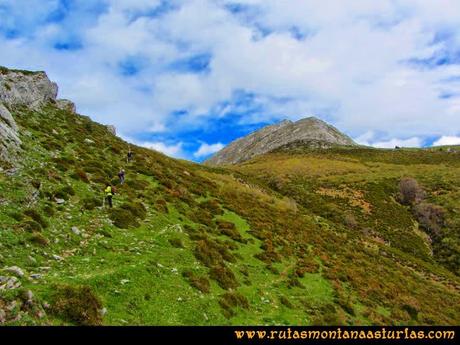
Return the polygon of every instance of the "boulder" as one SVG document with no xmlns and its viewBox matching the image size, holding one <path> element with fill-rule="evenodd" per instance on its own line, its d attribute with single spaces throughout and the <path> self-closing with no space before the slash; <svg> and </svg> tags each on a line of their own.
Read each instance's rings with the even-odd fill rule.
<svg viewBox="0 0 460 345">
<path fill-rule="evenodd" d="M 71 101 L 66 99 L 59 99 L 57 100 L 56 101 L 56 107 L 57 107 L 62 110 L 75 114 L 76 112 L 76 108 L 75 104 Z"/>
</svg>

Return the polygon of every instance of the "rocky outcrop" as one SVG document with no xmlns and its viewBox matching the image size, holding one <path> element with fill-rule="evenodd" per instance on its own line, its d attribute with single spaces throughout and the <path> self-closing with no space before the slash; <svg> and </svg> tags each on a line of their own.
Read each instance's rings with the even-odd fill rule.
<svg viewBox="0 0 460 345">
<path fill-rule="evenodd" d="M 36 109 L 45 104 L 51 101 L 55 101 L 57 96 L 58 90 L 57 84 L 49 80 L 45 72 L 34 72 L 11 70 L 4 68 L 0 68 L 0 101 L 7 106 L 23 105 L 33 109 Z"/>
<path fill-rule="evenodd" d="M 332 126 L 314 117 L 310 117 L 294 122 L 286 120 L 274 125 L 267 126 L 245 137 L 239 139 L 231 143 L 204 163 L 211 165 L 217 165 L 234 164 L 246 161 L 254 157 L 277 149 L 293 143 L 314 143 L 314 147 L 347 146 L 356 144 L 352 139 L 342 133 Z"/>
<path fill-rule="evenodd" d="M 66 99 L 58 99 L 60 100 L 56 100 L 56 107 L 62 110 L 64 110 L 71 113 L 76 113 L 76 108 L 75 104 L 71 101 Z"/>
<path fill-rule="evenodd" d="M 15 121 L 8 109 L 0 102 L 0 161 L 4 161 L 9 162 L 13 160 L 15 156 L 20 150 L 21 141 L 18 134 L 18 129 Z"/>
<path fill-rule="evenodd" d="M 112 125 L 106 125 L 107 130 L 111 133 L 111 134 L 116 135 L 116 127 Z"/>
<path fill-rule="evenodd" d="M 11 70 L 4 67 L 0 67 L 0 160 L 6 162 L 12 163 L 20 149 L 21 141 L 19 137 L 18 128 L 14 119 L 11 113 L 16 106 L 24 106 L 34 110 L 38 109 L 44 105 L 49 103 L 53 103 L 59 108 L 70 112 L 75 113 L 75 106 L 71 101 L 65 100 L 57 100 L 58 88 L 57 84 L 49 80 L 45 72 L 35 72 L 15 70 Z"/>
</svg>

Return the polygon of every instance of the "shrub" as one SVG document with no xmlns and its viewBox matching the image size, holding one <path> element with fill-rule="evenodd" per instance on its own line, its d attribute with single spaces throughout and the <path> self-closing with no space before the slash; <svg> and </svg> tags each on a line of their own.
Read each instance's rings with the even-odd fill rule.
<svg viewBox="0 0 460 345">
<path fill-rule="evenodd" d="M 43 212 L 49 217 L 50 217 L 54 216 L 55 212 L 55 210 L 53 206 L 53 205 L 50 204 L 46 204 L 43 208 Z"/>
<path fill-rule="evenodd" d="M 42 230 L 42 226 L 37 222 L 33 220 L 29 220 L 22 223 L 22 227 L 25 231 L 30 232 L 41 232 Z"/>
<path fill-rule="evenodd" d="M 239 293 L 235 292 L 228 292 L 220 296 L 219 305 L 222 307 L 224 316 L 228 318 L 232 317 L 237 313 L 232 309 L 239 307 L 245 309 L 249 309 L 249 303 L 246 297 Z"/>
<path fill-rule="evenodd" d="M 168 241 L 173 247 L 178 248 L 184 248 L 184 246 L 181 239 L 177 238 L 171 238 L 173 239 L 169 239 Z"/>
<path fill-rule="evenodd" d="M 281 296 L 280 299 L 280 303 L 287 307 L 288 308 L 292 309 L 294 307 L 290 301 L 289 300 L 289 299 L 284 296 Z"/>
<path fill-rule="evenodd" d="M 214 280 L 218 283 L 220 287 L 226 290 L 231 289 L 233 289 L 239 286 L 239 283 L 238 283 L 234 274 L 227 266 L 223 265 L 219 265 L 219 266 L 212 267 L 210 271 L 210 278 Z"/>
<path fill-rule="evenodd" d="M 429 203 L 423 202 L 414 206 L 414 213 L 422 228 L 424 228 L 428 234 L 432 237 L 436 237 L 440 235 L 441 229 L 444 225 L 445 212 L 443 208 L 439 206 Z"/>
<path fill-rule="evenodd" d="M 420 201 L 424 198 L 424 192 L 423 190 L 415 179 L 407 177 L 400 180 L 399 187 L 399 194 L 400 202 L 405 205 L 411 205 Z"/>
<path fill-rule="evenodd" d="M 242 237 L 241 236 L 241 235 L 236 228 L 235 224 L 225 221 L 219 220 L 215 223 L 217 223 L 218 230 L 219 230 L 221 234 L 225 235 L 236 241 L 240 242 L 244 242 Z"/>
<path fill-rule="evenodd" d="M 191 271 L 184 271 L 182 275 L 185 279 L 186 278 L 190 285 L 195 288 L 204 293 L 209 293 L 210 291 L 210 284 L 209 280 L 205 277 L 201 277 L 197 276 Z"/>
<path fill-rule="evenodd" d="M 80 169 L 78 169 L 69 176 L 73 178 L 73 179 L 82 181 L 86 183 L 89 183 L 89 178 L 87 174 L 82 170 Z"/>
<path fill-rule="evenodd" d="M 36 189 L 40 189 L 41 185 L 41 181 L 36 179 L 35 179 L 31 181 L 31 185 Z"/>
<path fill-rule="evenodd" d="M 47 228 L 49 224 L 42 216 L 39 212 L 34 209 L 29 209 L 24 211 L 24 215 L 28 216 L 36 222 L 40 224 L 42 228 Z"/>
<path fill-rule="evenodd" d="M 103 201 L 99 198 L 91 197 L 87 197 L 89 198 L 84 198 L 82 201 L 82 205 L 83 209 L 88 210 L 92 210 L 103 205 Z"/>
<path fill-rule="evenodd" d="M 163 213 L 167 214 L 168 212 L 167 202 L 163 199 L 158 199 L 155 203 L 154 208 L 158 211 L 162 213 Z"/>
<path fill-rule="evenodd" d="M 23 220 L 24 216 L 23 214 L 15 211 L 8 213 L 9 216 L 19 222 L 19 221 Z"/>
<path fill-rule="evenodd" d="M 89 286 L 76 286 L 65 285 L 56 287 L 56 291 L 53 296 L 53 301 L 51 309 L 52 313 L 65 320 L 76 324 L 85 326 L 100 325 L 102 322 L 102 317 L 100 311 L 102 307 L 102 304 L 100 300 L 94 293 Z"/>
<path fill-rule="evenodd" d="M 140 224 L 137 221 L 135 216 L 129 211 L 125 209 L 119 208 L 115 208 L 117 209 L 111 209 L 109 213 L 109 217 L 112 221 L 115 226 L 119 228 L 125 229 L 139 227 Z"/>
<path fill-rule="evenodd" d="M 144 205 L 140 202 L 133 202 L 131 203 L 126 203 L 120 206 L 120 208 L 129 211 L 135 217 L 140 219 L 142 220 L 146 219 L 147 211 Z"/>
<path fill-rule="evenodd" d="M 68 200 L 70 197 L 71 196 L 75 195 L 75 191 L 71 186 L 67 185 L 54 192 L 54 197 L 56 198 L 60 198 L 66 200 Z"/>
<path fill-rule="evenodd" d="M 221 215 L 224 213 L 218 201 L 214 199 L 210 199 L 199 204 L 200 208 L 207 210 L 213 215 Z"/>
<path fill-rule="evenodd" d="M 30 238 L 30 241 L 34 243 L 42 246 L 46 246 L 49 244 L 49 240 L 41 234 L 37 232 L 33 232 Z"/>
</svg>

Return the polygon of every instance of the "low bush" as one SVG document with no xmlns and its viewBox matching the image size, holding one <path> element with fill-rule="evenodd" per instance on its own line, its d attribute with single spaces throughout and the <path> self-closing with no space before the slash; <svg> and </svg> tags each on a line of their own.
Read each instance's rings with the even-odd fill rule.
<svg viewBox="0 0 460 345">
<path fill-rule="evenodd" d="M 97 207 L 101 207 L 103 205 L 103 201 L 99 198 L 92 197 L 88 197 L 83 199 L 82 198 L 81 204 L 82 202 L 82 208 L 86 210 L 93 210 Z"/>
<path fill-rule="evenodd" d="M 48 221 L 44 219 L 42 215 L 37 211 L 34 209 L 29 209 L 24 211 L 24 215 L 28 216 L 29 217 L 36 222 L 40 224 L 42 228 L 47 228 L 49 225 Z"/>
<path fill-rule="evenodd" d="M 176 248 L 184 248 L 184 246 L 181 239 L 179 238 L 172 238 L 167 241 L 172 245 L 170 246 L 172 246 Z"/>
<path fill-rule="evenodd" d="M 411 205 L 420 201 L 424 198 L 424 191 L 415 179 L 407 177 L 401 179 L 399 183 L 399 199 L 402 204 L 407 205 Z"/>
<path fill-rule="evenodd" d="M 135 216 L 129 211 L 125 209 L 119 208 L 114 208 L 116 209 L 111 209 L 109 213 L 109 217 L 112 221 L 115 226 L 122 229 L 135 228 L 140 226 Z"/>
<path fill-rule="evenodd" d="M 200 291 L 204 293 L 209 293 L 210 291 L 210 284 L 209 280 L 205 277 L 195 275 L 192 271 L 184 271 L 182 275 L 185 279 L 186 278 L 190 285 Z"/>
<path fill-rule="evenodd" d="M 100 311 L 102 308 L 102 302 L 94 293 L 89 286 L 75 286 L 65 285 L 56 287 L 51 308 L 51 312 L 66 321 L 77 325 L 88 326 L 102 325 L 102 317 Z"/>
<path fill-rule="evenodd" d="M 145 207 L 141 202 L 135 201 L 131 203 L 124 203 L 124 204 L 120 206 L 120 208 L 128 211 L 135 217 L 140 219 L 143 220 L 145 219 L 147 215 L 147 211 Z"/>
<path fill-rule="evenodd" d="M 215 266 L 211 268 L 210 273 L 210 278 L 216 281 L 220 287 L 226 290 L 231 289 L 233 289 L 239 286 L 239 284 L 234 274 L 227 266 L 223 265 L 218 265 L 220 266 Z"/>
<path fill-rule="evenodd" d="M 223 313 L 226 318 L 229 318 L 237 314 L 233 309 L 239 307 L 245 309 L 249 309 L 249 302 L 246 297 L 239 293 L 235 292 L 228 292 L 222 295 L 221 295 L 219 300 L 219 304 L 223 310 Z"/>
<path fill-rule="evenodd" d="M 46 246 L 49 244 L 49 240 L 40 233 L 36 232 L 33 232 L 30 238 L 30 241 L 41 246 Z"/>
</svg>

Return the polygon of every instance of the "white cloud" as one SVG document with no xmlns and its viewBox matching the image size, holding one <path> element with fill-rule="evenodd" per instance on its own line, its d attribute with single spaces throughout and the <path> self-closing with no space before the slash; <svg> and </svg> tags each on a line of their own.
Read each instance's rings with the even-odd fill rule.
<svg viewBox="0 0 460 345">
<path fill-rule="evenodd" d="M 205 157 L 209 155 L 217 152 L 224 148 L 225 145 L 221 143 L 210 144 L 206 143 L 202 143 L 198 150 L 194 153 L 194 157 L 199 158 Z"/>
<path fill-rule="evenodd" d="M 436 146 L 455 145 L 460 145 L 460 136 L 443 136 L 434 142 L 432 146 Z"/>
<path fill-rule="evenodd" d="M 397 146 L 400 147 L 421 147 L 423 144 L 423 140 L 418 137 L 413 137 L 405 139 L 394 138 L 386 140 L 379 140 L 375 139 L 378 137 L 373 131 L 369 131 L 354 140 L 359 144 L 362 145 L 370 146 L 378 148 L 393 148 Z"/>
<path fill-rule="evenodd" d="M 171 145 L 166 144 L 162 142 L 151 142 L 146 141 L 142 142 L 139 142 L 138 145 L 144 147 L 158 151 L 167 155 L 171 157 L 178 158 L 184 158 L 183 145 L 181 142 Z"/>
</svg>

